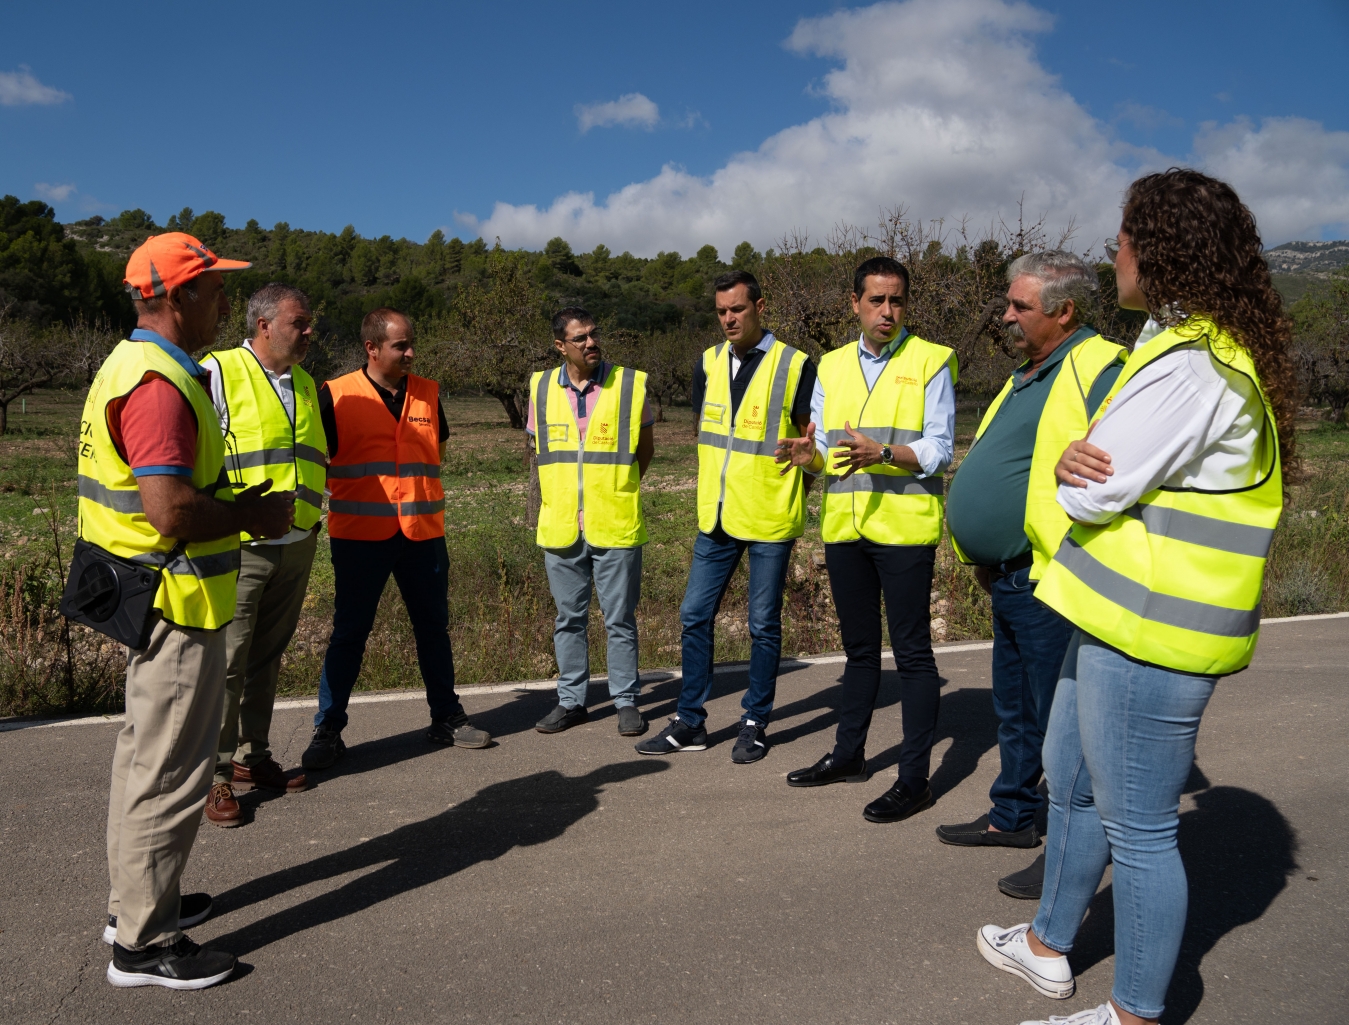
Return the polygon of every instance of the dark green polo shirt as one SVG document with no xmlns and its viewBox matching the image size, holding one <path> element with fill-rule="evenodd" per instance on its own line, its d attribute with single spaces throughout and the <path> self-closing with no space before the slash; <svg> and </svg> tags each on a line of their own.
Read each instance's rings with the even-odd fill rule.
<svg viewBox="0 0 1349 1025">
<path fill-rule="evenodd" d="M 1025 362 L 1017 369 L 1014 383 L 987 429 L 963 460 L 951 482 L 946 511 L 948 526 L 964 553 L 977 565 L 993 567 L 1028 552 L 1031 546 L 1023 528 L 1029 476 L 1038 426 L 1048 396 L 1067 353 L 1079 343 L 1099 333 L 1092 327 L 1082 327 L 1057 347 L 1033 375 L 1023 380 Z M 1113 363 L 1102 372 L 1089 391 L 1088 404 L 1093 413 L 1104 400 L 1123 367 L 1123 360 Z"/>
</svg>

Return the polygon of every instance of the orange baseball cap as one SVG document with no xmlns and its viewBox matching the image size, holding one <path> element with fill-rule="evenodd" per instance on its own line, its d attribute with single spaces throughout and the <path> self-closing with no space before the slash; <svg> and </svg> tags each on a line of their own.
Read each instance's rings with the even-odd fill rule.
<svg viewBox="0 0 1349 1025">
<path fill-rule="evenodd" d="M 167 295 L 172 288 L 188 283 L 207 270 L 227 272 L 251 268 L 251 263 L 243 261 L 220 259 L 193 236 L 179 231 L 150 237 L 132 253 L 127 265 L 124 281 L 127 290 L 147 299 Z"/>
</svg>

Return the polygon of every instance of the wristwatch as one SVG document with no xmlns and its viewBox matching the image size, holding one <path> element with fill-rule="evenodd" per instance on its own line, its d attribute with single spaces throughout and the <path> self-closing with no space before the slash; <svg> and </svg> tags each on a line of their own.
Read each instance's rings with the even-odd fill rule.
<svg viewBox="0 0 1349 1025">
<path fill-rule="evenodd" d="M 889 465 L 893 462 L 893 453 L 891 448 L 887 445 L 881 447 L 881 460 L 882 464 Z"/>
</svg>

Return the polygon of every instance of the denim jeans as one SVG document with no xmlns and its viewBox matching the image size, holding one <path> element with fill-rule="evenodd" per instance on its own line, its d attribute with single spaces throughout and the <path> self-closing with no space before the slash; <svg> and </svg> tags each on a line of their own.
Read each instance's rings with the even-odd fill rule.
<svg viewBox="0 0 1349 1025">
<path fill-rule="evenodd" d="M 784 584 L 794 540 L 775 542 L 744 541 L 727 535 L 718 525 L 712 534 L 699 532 L 695 540 L 688 583 L 681 609 L 683 682 L 677 710 L 680 720 L 696 730 L 706 721 L 705 704 L 713 687 L 714 623 L 725 591 L 744 551 L 749 553 L 749 632 L 752 641 L 748 685 L 742 704 L 744 717 L 766 725 L 773 706 L 781 647 L 781 607 Z"/>
<path fill-rule="evenodd" d="M 339 731 L 348 723 L 347 704 L 361 667 L 367 641 L 385 585 L 391 573 L 404 600 L 415 637 L 418 661 L 433 722 L 451 717 L 462 710 L 454 689 L 454 666 L 448 628 L 448 556 L 444 537 L 413 541 L 400 532 L 387 540 L 373 541 L 331 538 L 330 548 L 335 580 L 334 625 L 320 678 L 319 707 L 314 724 L 325 724 Z"/>
<path fill-rule="evenodd" d="M 1030 828 L 1044 801 L 1037 788 L 1042 772 L 1041 751 L 1062 664 L 1074 626 L 1035 598 L 1035 584 L 1030 579 L 1030 566 L 994 578 L 991 589 L 994 642 L 992 661 L 992 692 L 994 708 L 999 721 L 998 736 L 1001 770 L 989 792 L 993 806 L 989 816 L 990 824 L 1003 831 L 1018 831 Z"/>
<path fill-rule="evenodd" d="M 1145 1018 L 1161 1016 L 1186 922 L 1188 886 L 1177 844 L 1180 796 L 1192 766 L 1199 723 L 1218 678 L 1185 674 L 1133 661 L 1079 629 L 1071 639 L 1055 697 L 1044 748 L 1050 800 L 1043 895 L 1032 929 L 1052 949 L 1068 952 L 1106 868 L 1112 861 L 1115 926 L 1115 978 L 1112 997 L 1121 1008 Z"/>
<path fill-rule="evenodd" d="M 589 545 L 583 536 L 568 549 L 544 549 L 544 563 L 557 611 L 554 635 L 555 652 L 559 669 L 558 688 L 559 703 L 569 708 L 586 707 L 589 679 L 588 626 L 592 581 L 600 603 L 606 633 L 609 694 L 615 707 L 634 706 L 640 690 L 636 609 L 640 596 L 643 547 L 602 548 Z"/>
</svg>

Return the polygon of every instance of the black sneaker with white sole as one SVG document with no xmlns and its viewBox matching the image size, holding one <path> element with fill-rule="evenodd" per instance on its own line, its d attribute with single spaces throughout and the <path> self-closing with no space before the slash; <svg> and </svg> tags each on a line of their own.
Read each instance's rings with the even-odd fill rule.
<svg viewBox="0 0 1349 1025">
<path fill-rule="evenodd" d="M 180 896 L 180 915 L 177 928 L 184 930 L 202 922 L 209 916 L 212 908 L 212 898 L 207 893 L 192 893 Z M 114 944 L 116 939 L 117 916 L 110 915 L 102 937 L 103 942 L 109 945 Z"/>
<path fill-rule="evenodd" d="M 746 719 L 741 722 L 738 737 L 733 747 L 731 756 L 733 763 L 742 764 L 752 763 L 763 758 L 768 751 L 764 726 L 753 720 Z"/>
<path fill-rule="evenodd" d="M 121 988 L 156 986 L 179 990 L 197 990 L 221 983 L 230 977 L 236 967 L 236 957 L 230 953 L 202 948 L 183 935 L 177 942 L 138 951 L 129 950 L 117 944 L 113 944 L 113 957 L 107 969 L 107 978 L 112 985 Z"/>
<path fill-rule="evenodd" d="M 688 752 L 705 751 L 707 744 L 707 734 L 705 728 L 701 727 L 695 729 L 682 722 L 677 715 L 669 719 L 669 725 L 656 736 L 634 746 L 639 755 L 662 755 L 677 752 Z"/>
</svg>

